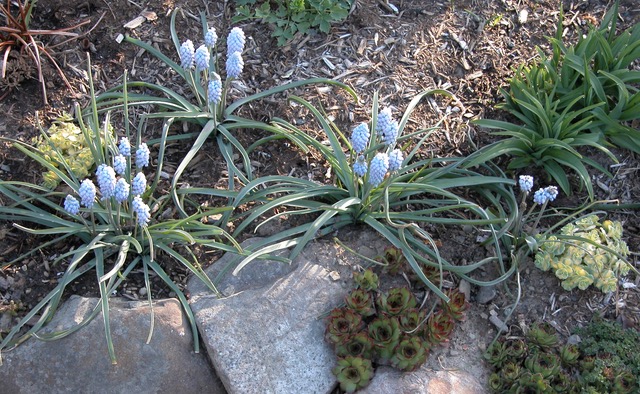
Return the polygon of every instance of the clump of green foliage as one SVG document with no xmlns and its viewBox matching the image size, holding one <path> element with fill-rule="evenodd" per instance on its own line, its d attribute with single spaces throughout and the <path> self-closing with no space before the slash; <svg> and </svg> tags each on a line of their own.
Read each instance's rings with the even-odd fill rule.
<svg viewBox="0 0 640 394">
<path fill-rule="evenodd" d="M 455 327 L 455 322 L 463 319 L 468 306 L 464 294 L 457 291 L 449 291 L 447 304 L 442 300 L 427 313 L 427 308 L 420 308 L 416 297 L 408 287 L 392 288 L 386 291 L 379 291 L 379 278 L 370 268 L 361 273 L 354 273 L 356 288 L 345 298 L 345 306 L 332 310 L 328 317 L 325 338 L 334 347 L 338 360 L 333 372 L 344 391 L 350 393 L 367 386 L 374 374 L 374 367 L 380 365 L 390 365 L 403 371 L 412 371 L 420 367 L 426 360 L 430 349 L 448 340 Z M 379 262 L 387 265 L 387 272 L 396 273 L 405 268 L 411 271 L 399 249 L 391 247 L 379 258 Z M 430 280 L 436 282 L 440 272 L 433 271 Z M 422 281 L 418 280 L 411 283 L 420 287 Z"/>
<path fill-rule="evenodd" d="M 530 64 L 520 65 L 510 83 L 509 90 L 502 90 L 505 101 L 500 107 L 512 114 L 518 121 L 513 123 L 493 120 L 478 120 L 477 125 L 499 130 L 494 134 L 507 137 L 486 147 L 480 157 L 494 157 L 506 154 L 512 157 L 508 168 L 519 169 L 534 165 L 543 168 L 558 184 L 567 195 L 571 192 L 570 183 L 564 168 L 569 168 L 577 174 L 593 200 L 593 188 L 586 165 L 603 173 L 610 174 L 603 166 L 578 152 L 579 148 L 588 146 L 601 150 L 615 162 L 616 158 L 606 147 L 612 144 L 640 153 L 640 135 L 636 129 L 628 126 L 628 122 L 640 118 L 640 92 L 637 87 L 640 77 L 640 72 L 628 68 L 640 55 L 640 23 L 616 36 L 617 4 L 606 14 L 600 27 L 591 27 L 586 35 L 580 37 L 576 45 L 566 45 L 563 41 L 562 11 L 555 38 L 549 38 L 552 50 L 550 57 L 538 47 L 538 58 Z"/>
<path fill-rule="evenodd" d="M 66 163 L 71 171 L 76 177 L 81 179 L 86 177 L 95 164 L 94 157 L 81 128 L 77 125 L 69 115 L 64 115 L 51 125 L 47 133 L 42 133 L 42 135 L 37 141 L 36 148 L 41 151 L 44 159 L 58 169 L 61 163 Z M 55 189 L 60 182 L 60 178 L 54 171 L 50 170 L 43 173 L 43 186 L 49 189 Z M 91 139 L 96 137 L 90 134 Z"/>
<path fill-rule="evenodd" d="M 544 271 L 552 269 L 557 277 L 562 280 L 563 289 L 571 290 L 577 287 L 583 291 L 592 284 L 605 293 L 617 290 L 618 277 L 626 275 L 629 271 L 630 267 L 624 259 L 629 253 L 628 245 L 622 239 L 622 222 L 607 220 L 600 222 L 598 215 L 589 215 L 563 227 L 558 235 L 541 236 L 538 240 L 538 248 L 535 259 L 535 265 Z"/>
<path fill-rule="evenodd" d="M 585 384 L 599 392 L 617 393 L 640 392 L 640 347 L 640 333 L 632 329 L 625 329 L 619 324 L 596 317 L 590 324 L 576 331 L 582 338 L 579 348 L 584 357 L 586 369 L 582 371 L 581 376 Z"/>
<path fill-rule="evenodd" d="M 234 23 L 253 18 L 261 19 L 273 26 L 272 36 L 277 39 L 278 45 L 282 46 L 292 39 L 296 33 L 307 34 L 310 29 L 318 28 L 323 33 L 329 33 L 331 23 L 342 21 L 346 19 L 349 13 L 353 0 L 282 0 L 270 1 L 248 0 L 236 0 L 237 6 L 237 14 L 233 19 Z"/>
<path fill-rule="evenodd" d="M 640 381 L 637 377 L 640 372 L 640 334 L 634 330 L 625 329 L 616 323 L 597 318 L 588 325 L 576 332 L 582 338 L 579 345 L 570 344 L 560 345 L 554 328 L 549 323 L 534 323 L 522 337 L 514 336 L 494 342 L 487 350 L 485 358 L 495 370 L 489 377 L 489 386 L 493 392 L 502 393 L 610 393 L 623 394 L 637 392 L 640 388 Z"/>
</svg>

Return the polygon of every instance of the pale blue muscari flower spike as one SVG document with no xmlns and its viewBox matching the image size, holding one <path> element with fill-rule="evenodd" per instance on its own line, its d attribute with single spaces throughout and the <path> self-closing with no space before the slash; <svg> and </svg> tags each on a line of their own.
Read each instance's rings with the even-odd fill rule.
<svg viewBox="0 0 640 394">
<path fill-rule="evenodd" d="M 105 164 L 101 164 L 97 169 L 96 174 L 98 186 L 102 195 L 103 199 L 107 199 L 113 196 L 116 183 L 116 176 L 115 172 L 113 168 Z"/>
<path fill-rule="evenodd" d="M 242 29 L 238 27 L 234 27 L 230 32 L 227 39 L 227 56 L 230 57 L 233 53 L 237 52 L 242 53 L 244 49 L 245 41 L 245 35 Z"/>
<path fill-rule="evenodd" d="M 127 160 L 126 159 L 124 155 L 121 154 L 114 156 L 114 160 L 113 167 L 115 171 L 118 175 L 124 175 L 126 171 Z"/>
<path fill-rule="evenodd" d="M 208 95 L 208 99 L 209 103 L 217 104 L 221 101 L 222 95 L 222 84 L 220 76 L 216 72 L 211 73 L 210 80 L 208 84 L 208 90 L 207 88 Z"/>
<path fill-rule="evenodd" d="M 532 190 L 534 179 L 532 176 L 528 175 L 523 175 L 519 176 L 519 186 L 521 190 L 525 193 L 529 193 Z"/>
<path fill-rule="evenodd" d="M 150 220 L 150 209 L 148 205 L 142 201 L 142 199 L 137 195 L 132 202 L 132 207 L 137 216 L 138 225 L 141 227 L 145 227 Z"/>
<path fill-rule="evenodd" d="M 207 70 L 209 67 L 210 55 L 209 51 L 205 45 L 201 45 L 195 52 L 195 63 L 197 71 Z"/>
<path fill-rule="evenodd" d="M 142 168 L 148 166 L 149 164 L 150 151 L 146 144 L 147 143 L 141 143 L 136 152 L 136 165 L 138 168 Z"/>
<path fill-rule="evenodd" d="M 387 107 L 379 112 L 378 114 L 376 128 L 377 134 L 379 137 L 383 137 L 383 132 L 388 128 L 390 123 L 393 121 L 392 117 L 391 108 Z"/>
<path fill-rule="evenodd" d="M 535 203 L 541 205 L 548 201 L 548 197 L 544 189 L 541 188 L 534 193 L 533 200 Z"/>
<path fill-rule="evenodd" d="M 204 37 L 204 42 L 207 47 L 210 48 L 214 47 L 217 41 L 218 37 L 216 31 L 214 27 L 209 27 Z"/>
<path fill-rule="evenodd" d="M 195 60 L 195 51 L 193 43 L 191 40 L 187 40 L 183 42 L 180 48 L 179 53 L 180 58 L 181 62 L 181 67 L 185 69 L 189 69 L 193 68 Z"/>
<path fill-rule="evenodd" d="M 96 195 L 96 190 L 95 186 L 91 180 L 85 179 L 81 184 L 78 190 L 78 194 L 81 199 L 81 204 L 87 208 L 92 208 L 94 204 Z"/>
<path fill-rule="evenodd" d="M 134 196 L 138 196 L 143 194 L 146 189 L 147 183 L 147 181 L 145 175 L 141 172 L 139 172 L 134 178 L 131 185 L 131 192 Z"/>
<path fill-rule="evenodd" d="M 556 198 L 558 194 L 558 190 L 556 186 L 549 186 L 544 189 L 545 193 L 547 196 L 548 201 L 554 201 Z"/>
<path fill-rule="evenodd" d="M 129 196 L 130 189 L 130 185 L 128 184 L 124 178 L 119 178 L 116 184 L 114 192 L 114 196 L 117 202 L 121 203 L 127 200 Z"/>
<path fill-rule="evenodd" d="M 128 138 L 124 137 L 122 137 L 120 141 L 119 148 L 119 153 L 124 156 L 127 157 L 131 156 L 131 146 Z"/>
<path fill-rule="evenodd" d="M 404 158 L 401 150 L 399 149 L 394 149 L 389 155 L 389 172 L 392 172 L 397 170 L 401 168 Z"/>
<path fill-rule="evenodd" d="M 228 78 L 238 78 L 242 72 L 244 65 L 244 63 L 240 52 L 235 52 L 228 56 L 226 63 L 226 70 Z"/>
<path fill-rule="evenodd" d="M 366 174 L 368 166 L 363 155 L 359 155 L 356 161 L 353 165 L 353 170 L 354 172 L 357 176 L 362 177 Z"/>
<path fill-rule="evenodd" d="M 383 140 L 384 144 L 388 146 L 389 145 L 394 144 L 398 136 L 398 134 L 399 126 L 397 121 L 393 120 L 387 126 L 383 131 Z"/>
<path fill-rule="evenodd" d="M 386 174 L 389 168 L 389 159 L 386 153 L 377 153 L 375 157 L 371 161 L 369 169 L 369 179 L 368 181 L 372 186 L 377 187 L 383 181 Z"/>
<path fill-rule="evenodd" d="M 79 213 L 80 205 L 79 201 L 74 197 L 68 194 L 65 199 L 64 202 L 64 208 L 68 213 L 72 215 L 76 215 Z"/>
<path fill-rule="evenodd" d="M 366 148 L 370 137 L 370 133 L 368 125 L 366 123 L 362 123 L 353 130 L 350 141 L 355 152 L 358 153 L 363 152 Z"/>
</svg>

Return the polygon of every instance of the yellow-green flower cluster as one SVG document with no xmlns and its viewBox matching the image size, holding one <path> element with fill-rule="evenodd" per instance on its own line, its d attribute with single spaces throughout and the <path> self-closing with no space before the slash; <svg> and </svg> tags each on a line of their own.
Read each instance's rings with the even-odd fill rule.
<svg viewBox="0 0 640 394">
<path fill-rule="evenodd" d="M 94 159 L 90 149 L 87 145 L 86 141 L 81 129 L 76 125 L 70 121 L 58 121 L 51 126 L 48 131 L 49 136 L 49 140 L 41 139 L 37 142 L 37 147 L 42 153 L 44 158 L 56 167 L 60 169 L 60 158 L 57 152 L 59 152 L 67 163 L 75 176 L 80 179 L 85 178 L 94 164 Z M 60 181 L 59 177 L 52 171 L 48 171 L 43 174 L 43 186 L 52 189 L 56 188 Z"/>
<path fill-rule="evenodd" d="M 621 256 L 625 257 L 630 253 L 627 245 L 622 239 L 622 224 L 618 221 L 605 220 L 601 224 L 597 215 L 590 215 L 562 228 L 560 234 L 546 237 L 542 237 L 538 240 L 540 246 L 535 257 L 535 263 L 537 267 L 545 271 L 552 269 L 557 277 L 562 280 L 562 285 L 567 291 L 576 288 L 584 290 L 592 284 L 604 292 L 616 291 L 618 278 L 627 274 L 629 270 L 628 264 L 622 259 L 602 247 L 603 246 L 616 252 Z M 584 240 L 577 240 L 576 237 Z"/>
</svg>

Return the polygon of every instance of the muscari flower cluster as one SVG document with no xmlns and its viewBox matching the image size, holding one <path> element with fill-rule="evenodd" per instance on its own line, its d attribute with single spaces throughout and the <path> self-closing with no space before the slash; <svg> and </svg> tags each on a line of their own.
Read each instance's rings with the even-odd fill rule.
<svg viewBox="0 0 640 394">
<path fill-rule="evenodd" d="M 538 189 L 534 194 L 533 200 L 536 204 L 541 205 L 545 204 L 545 203 L 554 201 L 558 195 L 558 188 L 555 186 L 547 186 L 547 187 Z M 519 176 L 518 184 L 520 188 L 523 193 L 528 194 L 533 188 L 534 182 L 534 178 L 528 174 Z"/>
<path fill-rule="evenodd" d="M 191 70 L 195 68 L 196 72 L 205 72 L 208 81 L 207 86 L 207 98 L 209 103 L 216 104 L 220 103 L 222 99 L 222 82 L 220 77 L 210 66 L 211 60 L 213 53 L 218 37 L 214 28 L 210 26 L 204 36 L 204 44 L 195 49 L 193 42 L 189 40 L 184 41 L 179 50 L 181 65 L 185 70 Z M 235 79 L 239 77 L 244 67 L 244 62 L 242 56 L 246 40 L 244 32 L 239 28 L 235 26 L 230 32 L 227 38 L 227 49 L 226 72 L 228 79 Z"/>
<path fill-rule="evenodd" d="M 98 189 L 90 179 L 84 179 L 78 190 L 79 202 L 73 195 L 67 195 L 64 201 L 64 208 L 70 215 L 79 215 L 81 206 L 91 210 L 95 204 L 98 190 L 102 196 L 101 201 L 108 203 L 111 198 L 115 199 L 118 205 L 128 201 L 130 196 L 134 196 L 131 206 L 136 215 L 138 225 L 142 227 L 146 226 L 150 220 L 150 208 L 140 197 L 146 189 L 146 178 L 142 172 L 137 172 L 130 185 L 124 177 L 116 177 L 126 173 L 127 157 L 131 157 L 131 147 L 128 139 L 123 137 L 118 147 L 118 154 L 114 156 L 114 167 L 101 163 L 96 172 L 96 180 L 98 184 Z M 135 155 L 136 166 L 140 169 L 149 165 L 149 149 L 145 143 L 141 143 L 137 149 Z"/>
<path fill-rule="evenodd" d="M 350 140 L 352 148 L 357 155 L 358 155 L 353 165 L 353 170 L 356 175 L 360 177 L 364 177 L 368 170 L 369 175 L 368 182 L 371 186 L 376 187 L 382 183 L 388 173 L 391 173 L 400 169 L 404 160 L 403 154 L 400 149 L 394 149 L 388 152 L 389 148 L 384 152 L 379 152 L 367 163 L 364 153 L 372 136 L 367 123 L 360 123 L 352 132 Z M 398 122 L 393 119 L 390 107 L 386 108 L 379 112 L 377 119 L 376 132 L 377 137 L 385 146 L 390 147 L 396 142 L 398 136 L 399 128 Z"/>
</svg>

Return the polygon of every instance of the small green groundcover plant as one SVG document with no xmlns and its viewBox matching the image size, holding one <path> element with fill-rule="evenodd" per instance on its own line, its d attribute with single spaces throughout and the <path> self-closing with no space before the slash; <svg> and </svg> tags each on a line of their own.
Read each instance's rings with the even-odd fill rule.
<svg viewBox="0 0 640 394">
<path fill-rule="evenodd" d="M 619 324 L 605 320 L 596 316 L 592 322 L 576 331 L 580 338 L 579 344 L 569 344 L 561 345 L 554 329 L 549 323 L 534 323 L 523 336 L 514 335 L 495 341 L 487 350 L 485 357 L 494 370 L 489 379 L 489 385 L 492 391 L 498 393 L 585 393 L 589 394 L 604 393 L 621 394 L 636 393 L 640 391 L 640 334 L 632 329 L 623 329 Z"/>
<path fill-rule="evenodd" d="M 332 370 L 338 381 L 342 390 L 351 393 L 368 385 L 374 374 L 375 366 L 390 365 L 402 371 L 414 371 L 426 361 L 430 349 L 448 340 L 455 327 L 455 322 L 463 319 L 468 306 L 464 294 L 454 290 L 448 291 L 449 302 L 440 301 L 428 311 L 422 307 L 409 287 L 399 287 L 381 291 L 378 275 L 370 268 L 360 273 L 354 272 L 355 289 L 346 296 L 344 306 L 332 310 L 326 320 L 327 324 L 325 338 L 334 348 L 337 358 L 337 364 Z M 378 261 L 385 264 L 387 273 L 397 273 L 401 270 L 411 270 L 399 249 L 390 246 Z M 434 269 L 429 271 L 430 280 L 439 284 L 440 272 Z M 412 285 L 419 286 L 423 283 L 419 280 Z"/>
<path fill-rule="evenodd" d="M 502 90 L 505 102 L 500 106 L 516 118 L 516 122 L 479 119 L 478 125 L 499 130 L 495 134 L 506 138 L 481 149 L 480 158 L 491 158 L 505 154 L 512 157 L 508 164 L 509 169 L 519 169 L 534 165 L 541 167 L 568 194 L 572 191 L 565 169 L 569 168 L 578 175 L 581 185 L 585 186 L 593 200 L 593 188 L 586 165 L 610 176 L 607 169 L 577 150 L 583 147 L 592 147 L 604 152 L 613 162 L 618 161 L 608 148 L 611 144 L 640 153 L 640 132 L 628 124 L 640 116 L 640 92 L 637 85 L 640 80 L 640 71 L 630 70 L 630 65 L 640 57 L 640 23 L 616 35 L 618 2 L 604 16 L 601 27 L 591 27 L 586 35 L 580 37 L 575 45 L 566 45 L 563 41 L 562 11 L 555 37 L 549 39 L 552 49 L 551 57 L 538 48 L 538 57 L 530 64 L 520 65 L 510 83 L 509 90 Z"/>
<path fill-rule="evenodd" d="M 589 215 L 562 227 L 559 234 L 553 235 L 542 235 L 536 240 L 539 246 L 535 258 L 535 265 L 544 271 L 552 270 L 558 278 L 562 280 L 562 287 L 567 290 L 578 288 L 583 291 L 592 285 L 606 293 L 617 290 L 619 278 L 627 274 L 630 269 L 630 265 L 625 259 L 630 253 L 626 242 L 622 240 L 622 222 L 607 220 L 601 222 L 597 215 Z"/>
<path fill-rule="evenodd" d="M 277 38 L 278 46 L 283 46 L 298 33 L 307 34 L 310 29 L 318 29 L 324 33 L 328 33 L 332 23 L 346 20 L 354 0 L 277 0 L 273 1 L 265 0 L 235 0 L 237 5 L 236 14 L 232 20 L 238 22 L 250 19 L 261 19 L 273 27 L 272 37 Z"/>
<path fill-rule="evenodd" d="M 84 141 L 80 145 L 88 147 L 96 168 L 95 174 L 83 179 L 75 169 L 76 163 L 66 147 L 56 142 L 58 130 L 51 136 L 41 129 L 43 140 L 49 144 L 33 146 L 17 140 L 9 140 L 13 146 L 54 174 L 65 185 L 54 190 L 32 183 L 0 180 L 0 194 L 5 202 L 0 207 L 0 219 L 12 222 L 15 227 L 30 234 L 53 237 L 51 239 L 11 262 L 3 263 L 2 268 L 35 253 L 41 253 L 49 246 L 62 243 L 72 246 L 69 250 L 56 257 L 53 262 L 63 273 L 54 289 L 48 294 L 4 337 L 0 339 L 0 350 L 14 347 L 31 337 L 48 340 L 64 337 L 78 330 L 102 312 L 110 359 L 115 365 L 116 361 L 109 323 L 109 298 L 136 268 L 142 270 L 150 305 L 151 295 L 150 272 L 154 272 L 175 292 L 185 311 L 192 328 L 195 351 L 199 350 L 198 331 L 186 297 L 165 271 L 162 262 L 171 259 L 183 265 L 204 282 L 214 294 L 219 294 L 211 281 L 204 273 L 192 250 L 193 246 L 228 251 L 241 251 L 240 247 L 230 235 L 220 228 L 205 222 L 203 218 L 224 212 L 226 208 L 206 208 L 186 218 L 175 219 L 172 214 L 175 210 L 171 197 L 161 192 L 159 185 L 167 142 L 167 129 L 163 130 L 161 138 L 153 143 L 159 148 L 155 161 L 147 142 L 143 138 L 146 122 L 142 120 L 135 132 L 129 129 L 128 107 L 125 103 L 124 121 L 125 129 L 117 134 L 110 125 L 110 114 L 100 121 L 94 100 L 91 115 L 85 118 L 79 115 L 77 119 L 80 135 L 74 127 L 71 135 Z M 89 317 L 78 325 L 62 332 L 44 333 L 40 331 L 53 316 L 67 287 L 87 272 L 96 276 L 100 292 L 100 299 Z M 155 171 L 154 178 L 147 181 L 152 165 Z M 149 341 L 153 331 L 153 307 L 149 336 Z M 93 85 L 90 79 L 91 94 L 93 98 Z M 126 87 L 123 100 L 127 102 Z"/>
</svg>

